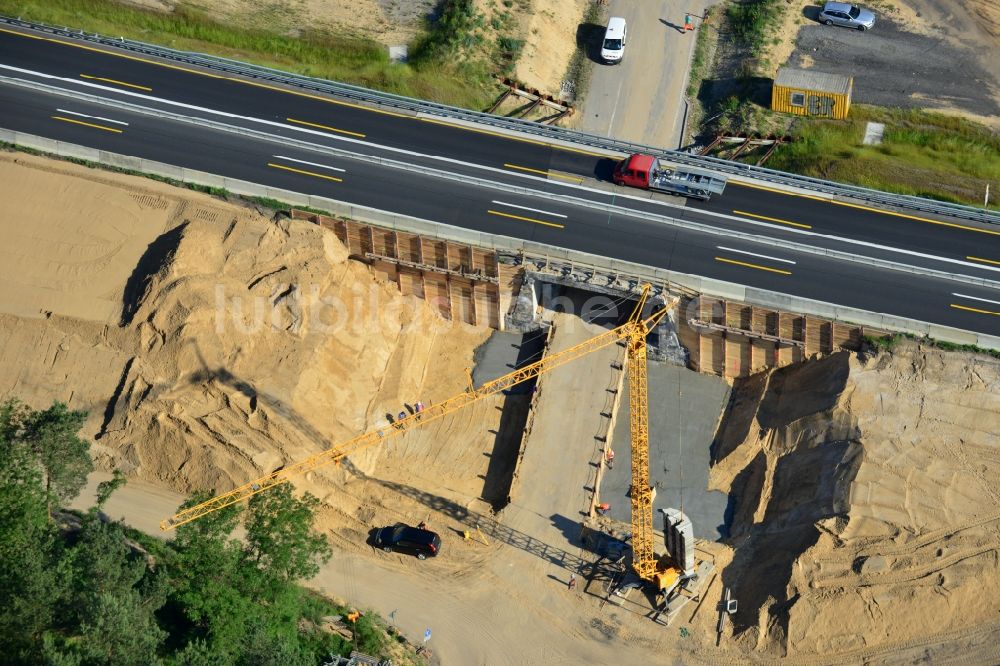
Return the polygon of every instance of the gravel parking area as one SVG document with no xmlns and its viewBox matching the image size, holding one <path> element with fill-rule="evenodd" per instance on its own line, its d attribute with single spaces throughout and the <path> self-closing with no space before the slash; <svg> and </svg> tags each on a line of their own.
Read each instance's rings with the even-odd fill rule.
<svg viewBox="0 0 1000 666">
<path fill-rule="evenodd" d="M 831 26 L 807 25 L 800 30 L 796 48 L 788 62 L 790 66 L 854 76 L 853 102 L 891 107 L 951 109 L 982 117 L 999 116 L 1000 108 L 996 98 L 1000 95 L 1000 68 L 984 69 L 974 51 L 950 44 L 943 37 L 922 35 L 907 31 L 883 16 L 878 16 L 874 29 L 866 32 Z"/>
</svg>

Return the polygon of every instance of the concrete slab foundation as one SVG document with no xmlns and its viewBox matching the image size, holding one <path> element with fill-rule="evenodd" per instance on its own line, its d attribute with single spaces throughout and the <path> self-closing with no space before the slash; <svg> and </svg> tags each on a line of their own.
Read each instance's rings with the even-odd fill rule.
<svg viewBox="0 0 1000 666">
<path fill-rule="evenodd" d="M 729 401 L 730 388 L 724 380 L 670 364 L 650 363 L 648 368 L 649 396 L 650 464 L 650 480 L 656 491 L 654 510 L 669 507 L 681 508 L 693 523 L 695 537 L 716 540 L 725 534 L 725 515 L 728 499 L 724 493 L 706 490 L 710 463 L 710 449 L 721 413 Z M 615 457 L 613 469 L 605 470 L 599 491 L 600 501 L 611 504 L 610 516 L 613 520 L 629 523 L 631 518 L 628 495 L 631 463 L 628 409 L 628 386 L 626 381 L 612 440 Z M 662 520 L 658 513 L 653 520 Z"/>
</svg>

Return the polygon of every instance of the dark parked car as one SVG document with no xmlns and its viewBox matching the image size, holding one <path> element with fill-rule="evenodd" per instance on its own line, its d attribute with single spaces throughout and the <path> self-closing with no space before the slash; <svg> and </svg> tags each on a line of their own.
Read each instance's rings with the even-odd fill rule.
<svg viewBox="0 0 1000 666">
<path fill-rule="evenodd" d="M 827 1 L 818 16 L 819 21 L 826 25 L 836 25 L 853 28 L 864 31 L 874 27 L 875 15 L 870 11 L 848 3 Z"/>
<path fill-rule="evenodd" d="M 422 528 L 408 526 L 402 523 L 397 524 L 377 530 L 374 537 L 374 545 L 387 552 L 395 551 L 415 554 L 417 558 L 423 560 L 429 557 L 434 557 L 440 552 L 441 540 L 438 534 Z"/>
</svg>

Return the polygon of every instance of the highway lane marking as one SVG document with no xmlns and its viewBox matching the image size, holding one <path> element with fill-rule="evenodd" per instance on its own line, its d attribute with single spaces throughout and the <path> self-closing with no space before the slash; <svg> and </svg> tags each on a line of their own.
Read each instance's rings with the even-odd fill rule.
<svg viewBox="0 0 1000 666">
<path fill-rule="evenodd" d="M 755 264 L 719 257 L 715 257 L 715 260 L 721 262 L 771 272 L 784 275 L 793 275 L 790 271 L 783 270 Z"/>
<path fill-rule="evenodd" d="M 1000 305 L 1000 301 L 996 301 L 980 297 L 972 296 L 953 292 L 952 295 L 958 297 L 963 298 L 985 302 L 997 305 Z"/>
<path fill-rule="evenodd" d="M 496 200 L 492 200 L 492 203 L 499 205 L 511 207 L 556 217 L 567 219 L 567 215 L 552 212 L 534 208 L 509 203 Z"/>
<path fill-rule="evenodd" d="M 576 177 L 566 176 L 548 171 L 542 170 L 506 163 L 505 162 L 504 167 L 543 175 L 547 177 L 555 178 L 559 178 L 570 181 L 575 181 L 579 183 L 583 183 L 583 179 Z"/>
<path fill-rule="evenodd" d="M 73 115 L 86 118 L 90 118 L 124 126 L 128 126 L 129 123 L 99 116 L 94 116 L 73 111 L 57 108 L 56 110 L 61 113 L 66 114 Z"/>
<path fill-rule="evenodd" d="M 241 84 L 247 85 L 369 112 L 396 117 L 443 125 L 462 130 L 497 136 L 503 139 L 544 146 L 554 150 L 559 150 L 603 158 L 612 157 L 607 153 L 599 153 L 501 133 L 484 129 L 465 126 L 461 124 L 374 108 L 363 105 L 330 98 L 230 76 L 213 74 L 198 70 L 157 61 L 152 59 L 133 56 L 49 37 L 42 37 L 0 28 L 0 32 L 27 38 L 45 41 L 157 66 L 209 78 L 228 80 Z"/>
<path fill-rule="evenodd" d="M 529 222 L 542 225 L 562 229 L 566 227 L 561 224 L 549 222 L 532 218 L 491 210 L 486 211 L 490 214 L 513 219 Z"/>
<path fill-rule="evenodd" d="M 310 176 L 335 182 L 344 182 L 341 178 L 294 168 L 269 162 L 266 166 L 273 168 L 284 170 L 291 172 Z"/>
<path fill-rule="evenodd" d="M 292 118 L 286 118 L 287 122 L 303 125 L 305 126 L 318 128 L 338 133 L 361 138 L 365 138 L 366 134 L 344 130 L 329 126 L 305 121 Z"/>
<path fill-rule="evenodd" d="M 778 189 L 739 181 L 730 181 L 736 185 L 776 193 L 788 196 L 804 198 L 840 206 L 858 209 L 884 215 L 898 217 L 911 220 L 990 235 L 1000 236 L 1000 232 L 961 224 L 931 219 L 852 203 L 836 201 L 811 195 L 793 193 Z"/>
<path fill-rule="evenodd" d="M 219 117 L 243 120 L 264 125 L 284 128 L 346 142 L 377 148 L 402 155 L 464 166 L 492 173 L 528 178 L 536 177 L 495 167 L 470 163 L 453 158 L 425 154 L 414 151 L 377 144 L 301 127 L 295 127 L 284 123 L 234 114 L 121 89 L 113 88 L 94 83 L 52 75 L 1 64 L 0 69 L 33 75 L 44 79 L 68 82 L 113 92 L 117 94 L 160 103 L 176 107 L 200 111 Z M 703 216 L 734 221 L 770 229 L 783 228 L 786 232 L 885 251 L 973 268 L 1000 272 L 1000 266 L 992 266 L 854 239 L 812 231 L 780 227 L 767 222 L 741 218 L 711 211 L 699 211 Z M 673 210 L 683 210 L 684 206 L 637 196 L 623 192 L 598 190 L 587 186 L 549 180 L 552 185 L 581 191 L 591 195 L 631 200 Z M 765 236 L 753 242 L 767 243 L 769 239 Z M 641 211 L 636 211 L 632 216 L 642 217 Z"/>
<path fill-rule="evenodd" d="M 771 256 L 747 251 L 723 246 L 717 246 L 718 249 L 747 255 L 795 265 L 796 261 Z"/>
<path fill-rule="evenodd" d="M 752 217 L 768 221 L 801 228 L 806 229 L 812 229 L 811 225 L 804 224 L 756 214 L 744 211 L 737 210 L 733 210 L 733 214 Z"/>
<path fill-rule="evenodd" d="M 233 82 L 252 86 L 292 95 L 324 102 L 332 104 L 356 109 L 384 115 L 403 118 L 411 118 L 410 115 L 373 108 L 362 105 L 324 97 L 318 95 L 307 93 L 271 85 L 230 76 L 224 77 L 219 77 Z M 202 74 L 195 70 L 194 74 Z"/>
<path fill-rule="evenodd" d="M 982 262 L 996 265 L 1000 266 L 1000 261 L 971 256 L 967 256 L 966 259 L 974 261 Z"/>
<path fill-rule="evenodd" d="M 473 132 L 500 137 L 509 140 L 536 145 L 540 145 L 548 148 L 603 158 L 609 158 L 612 156 L 607 153 L 599 153 L 580 149 L 561 146 L 543 141 L 508 135 L 495 131 L 479 128 L 471 127 L 456 123 L 433 118 L 419 117 L 418 119 L 425 122 L 442 125 Z"/>
<path fill-rule="evenodd" d="M 321 168 L 339 172 L 346 172 L 345 169 L 312 162 L 303 160 L 280 155 L 273 155 L 273 157 L 284 160 Z"/>
<path fill-rule="evenodd" d="M 142 90 L 149 92 L 153 89 L 150 87 L 125 82 L 113 79 L 83 74 L 79 76 L 86 79 L 102 81 L 131 88 Z"/>
<path fill-rule="evenodd" d="M 961 305 L 955 304 L 950 304 L 951 308 L 982 314 L 992 315 L 996 316 L 1000 316 L 1000 312 L 969 307 Z"/>
<path fill-rule="evenodd" d="M 117 128 L 113 128 L 87 122 L 59 116 L 51 116 L 51 118 L 69 123 L 76 124 L 93 128 L 104 130 L 109 132 L 121 134 L 123 130 Z"/>
<path fill-rule="evenodd" d="M 149 59 L 110 51 L 82 44 L 64 41 L 56 38 L 36 36 L 11 30 L 0 28 L 0 32 L 11 34 L 17 36 L 55 43 L 62 45 L 95 52 L 124 59 L 136 61 L 185 72 L 201 75 L 211 78 L 222 79 L 227 78 L 222 76 L 202 72 L 188 68 L 161 62 Z"/>
</svg>

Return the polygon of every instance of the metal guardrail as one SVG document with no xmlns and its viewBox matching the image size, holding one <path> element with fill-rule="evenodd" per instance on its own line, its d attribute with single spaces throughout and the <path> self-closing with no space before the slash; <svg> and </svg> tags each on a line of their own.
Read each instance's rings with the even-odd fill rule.
<svg viewBox="0 0 1000 666">
<path fill-rule="evenodd" d="M 357 221 L 445 240 L 494 249 L 531 257 L 543 257 L 547 263 L 563 262 L 599 268 L 604 272 L 632 276 L 673 289 L 680 288 L 707 295 L 786 311 L 812 315 L 847 324 L 912 333 L 958 344 L 972 344 L 1000 351 L 1000 336 L 974 332 L 882 313 L 878 313 L 659 268 L 484 232 L 477 232 L 463 228 L 367 207 L 347 204 L 323 197 L 294 192 L 134 157 L 127 156 L 0 128 L 0 140 L 33 148 L 41 151 L 192 183 L 223 188 L 238 195 L 263 197 L 299 206 L 322 210 Z"/>
<path fill-rule="evenodd" d="M 122 38 L 115 38 L 47 25 L 0 15 L 0 23 L 34 30 L 72 39 L 95 43 L 169 61 L 182 63 L 252 79 L 271 81 L 366 104 L 372 104 L 414 114 L 436 115 L 534 136 L 555 142 L 563 142 L 621 154 L 640 152 L 653 154 L 675 163 L 716 171 L 731 176 L 747 178 L 870 203 L 891 208 L 905 209 L 992 224 L 1000 224 L 1000 214 L 981 208 L 932 200 L 914 196 L 893 194 L 858 186 L 834 183 L 820 179 L 792 174 L 736 162 L 599 136 L 576 130 L 549 126 L 513 118 L 507 118 L 387 93 L 342 83 L 300 75 L 205 54 L 177 50 Z"/>
<path fill-rule="evenodd" d="M 793 251 L 892 270 L 966 283 L 1000 290 L 1000 282 L 983 278 L 901 263 L 867 255 L 856 255 L 849 252 L 782 239 L 722 228 L 688 219 L 681 219 L 646 211 L 639 212 L 619 205 L 599 202 L 570 195 L 548 192 L 439 169 L 434 172 L 435 177 L 460 183 L 471 184 L 508 193 L 517 193 L 527 196 L 540 197 L 609 214 L 633 217 L 641 215 L 645 220 L 679 228 L 727 238 L 736 238 Z M 159 109 L 151 109 L 127 102 L 115 102 L 116 108 L 209 128 L 219 131 L 265 141 L 281 140 L 281 144 L 381 165 L 385 167 L 417 174 L 427 173 L 422 166 L 384 157 L 351 151 L 341 148 L 316 144 L 300 139 L 275 135 L 241 126 L 232 125 L 204 118 L 191 117 Z M 21 81 L 0 76 L 0 81 L 57 95 L 67 95 L 65 90 L 47 84 Z M 74 98 L 98 104 L 108 104 L 104 98 L 86 93 L 76 93 Z"/>
</svg>

